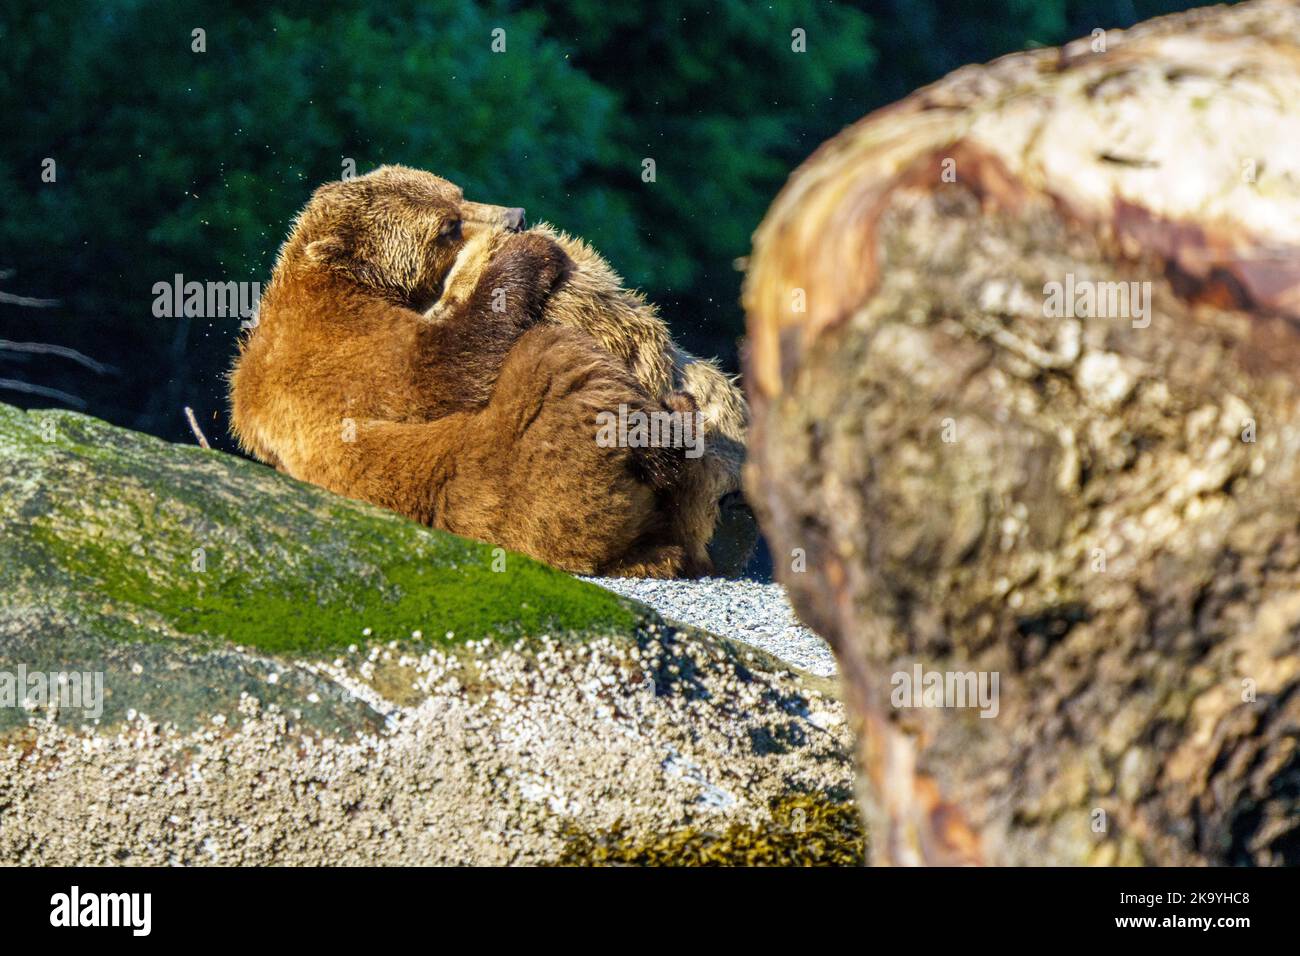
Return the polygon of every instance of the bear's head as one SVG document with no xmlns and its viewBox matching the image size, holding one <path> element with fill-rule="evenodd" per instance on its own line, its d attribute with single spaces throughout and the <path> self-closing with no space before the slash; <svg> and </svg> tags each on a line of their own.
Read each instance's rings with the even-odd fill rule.
<svg viewBox="0 0 1300 956">
<path fill-rule="evenodd" d="M 365 175 L 349 180 L 328 183 L 318 188 L 297 220 L 285 251 L 286 258 L 304 257 L 306 262 L 348 279 L 372 293 L 421 309 L 438 297 L 446 277 L 462 248 L 480 231 L 523 228 L 525 210 L 468 202 L 457 185 L 430 173 L 401 166 L 383 166 Z"/>
</svg>

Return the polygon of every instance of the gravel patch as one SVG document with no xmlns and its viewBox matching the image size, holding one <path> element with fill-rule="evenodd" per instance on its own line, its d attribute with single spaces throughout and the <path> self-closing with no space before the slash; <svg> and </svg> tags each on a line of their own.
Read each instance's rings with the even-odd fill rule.
<svg viewBox="0 0 1300 956">
<path fill-rule="evenodd" d="M 798 622 L 783 587 L 777 583 L 711 578 L 692 580 L 670 580 L 627 578 L 588 578 L 592 582 L 651 606 L 665 617 L 748 643 L 808 672 L 821 676 L 832 676 L 837 670 L 833 654 L 824 640 Z"/>
</svg>

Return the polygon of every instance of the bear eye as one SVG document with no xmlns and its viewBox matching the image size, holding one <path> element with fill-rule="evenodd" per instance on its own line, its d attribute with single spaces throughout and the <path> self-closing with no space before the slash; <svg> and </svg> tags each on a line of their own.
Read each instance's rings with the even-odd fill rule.
<svg viewBox="0 0 1300 956">
<path fill-rule="evenodd" d="M 462 223 L 458 218 L 444 223 L 439 232 L 439 238 L 457 238 L 460 233 Z"/>
</svg>

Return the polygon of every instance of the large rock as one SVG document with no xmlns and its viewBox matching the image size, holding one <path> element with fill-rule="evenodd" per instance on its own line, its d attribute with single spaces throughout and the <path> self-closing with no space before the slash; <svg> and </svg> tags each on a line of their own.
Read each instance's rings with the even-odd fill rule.
<svg viewBox="0 0 1300 956">
<path fill-rule="evenodd" d="M 855 125 L 818 150 L 792 177 L 757 232 L 745 293 L 750 334 L 751 494 L 796 607 L 837 649 L 849 705 L 861 720 L 862 795 L 878 863 L 1300 863 L 1300 149 L 1300 8 L 1290 2 L 1205 9 L 962 70 Z M 997 714 L 904 696 L 918 669 L 926 676 L 1000 678 Z"/>
<path fill-rule="evenodd" d="M 0 704 L 7 679 L 60 672 L 102 676 L 102 708 L 68 682 L 62 707 L 32 692 L 28 707 L 0 706 L 0 862 L 25 864 L 174 863 L 852 862 L 863 854 L 841 710 L 829 687 L 745 646 L 671 626 L 644 607 L 522 557 L 432 530 L 220 453 L 165 443 L 76 414 L 0 408 Z"/>
</svg>

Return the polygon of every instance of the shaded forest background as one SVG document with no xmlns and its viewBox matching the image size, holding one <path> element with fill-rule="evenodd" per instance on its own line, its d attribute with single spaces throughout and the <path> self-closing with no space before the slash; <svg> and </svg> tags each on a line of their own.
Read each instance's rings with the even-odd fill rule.
<svg viewBox="0 0 1300 956">
<path fill-rule="evenodd" d="M 265 282 L 292 217 L 318 183 L 340 177 L 349 158 L 360 172 L 391 161 L 428 169 L 462 184 L 470 199 L 527 208 L 530 221 L 546 220 L 592 241 L 629 280 L 656 301 L 682 344 L 736 369 L 743 325 L 735 260 L 749 253 L 749 236 L 789 172 L 819 144 L 847 124 L 958 67 L 1033 45 L 1050 45 L 1196 4 L 1166 0 L 907 0 L 854 4 L 807 0 L 669 0 L 654 4 L 614 4 L 599 0 L 533 0 L 527 3 L 402 0 L 367 6 L 339 0 L 213 5 L 193 1 L 9 0 L 0 14 L 0 275 L 0 290 L 9 295 L 59 299 L 57 307 L 26 308 L 0 300 L 0 400 L 31 407 L 66 405 L 171 439 L 189 438 L 181 406 L 192 405 L 214 444 L 227 448 L 224 374 L 235 351 L 239 318 L 155 318 L 153 285 L 162 280 Z M 106 371 L 64 356 L 14 346 L 52 342 L 112 367 Z M 806 53 L 791 51 L 793 29 L 806 30 Z M 506 30 L 506 52 L 491 51 L 495 28 Z M 206 52 L 191 51 L 195 28 L 206 32 Z M 42 182 L 42 162 L 55 160 L 56 182 Z M 641 180 L 645 158 L 655 160 L 655 182 Z"/>
</svg>

